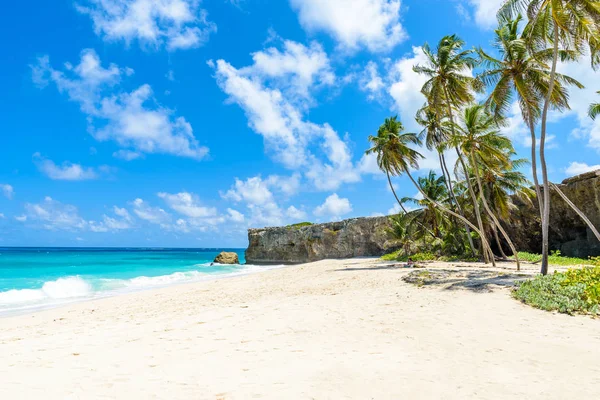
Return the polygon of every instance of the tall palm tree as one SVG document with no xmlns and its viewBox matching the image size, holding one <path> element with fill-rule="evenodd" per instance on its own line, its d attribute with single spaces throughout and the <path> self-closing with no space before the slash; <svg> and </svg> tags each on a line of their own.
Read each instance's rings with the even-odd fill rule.
<svg viewBox="0 0 600 400">
<path fill-rule="evenodd" d="M 473 50 L 463 50 L 464 42 L 456 35 L 442 37 L 434 53 L 427 43 L 423 47 L 423 51 L 428 60 L 426 65 L 417 65 L 413 67 L 414 71 L 429 78 L 422 88 L 422 92 L 426 97 L 430 107 L 441 115 L 445 115 L 449 118 L 452 134 L 454 134 L 454 110 L 474 101 L 473 91 L 482 89 L 480 82 L 465 73 L 476 67 L 478 62 Z M 483 232 L 483 224 L 480 209 L 472 187 L 469 181 L 469 192 L 474 208 L 478 226 L 478 231 Z M 489 245 L 483 245 L 483 257 L 485 262 L 494 261 Z M 467 167 L 462 154 L 456 149 L 459 161 L 466 176 Z M 482 236 L 482 242 L 486 238 Z"/>
<path fill-rule="evenodd" d="M 477 76 L 487 86 L 493 88 L 486 103 L 496 117 L 504 116 L 509 110 L 516 95 L 522 116 L 530 132 L 531 138 L 531 163 L 534 183 L 538 201 L 540 216 L 543 212 L 543 201 L 537 173 L 536 140 L 535 126 L 541 115 L 542 105 L 549 83 L 548 67 L 545 63 L 552 54 L 546 48 L 531 55 L 526 43 L 526 39 L 519 31 L 519 27 L 522 17 L 519 13 L 515 19 L 500 16 L 500 26 L 495 31 L 495 40 L 493 46 L 498 52 L 501 58 L 496 58 L 479 47 L 478 52 L 485 70 Z M 582 87 L 580 83 L 564 75 L 556 74 L 558 81 L 554 86 L 551 98 L 552 104 L 555 108 L 560 109 L 568 108 L 568 94 L 565 88 L 566 83 Z M 564 51 L 561 55 L 563 59 L 573 57 L 573 53 Z"/>
<path fill-rule="evenodd" d="M 515 246 L 507 233 L 490 207 L 484 194 L 480 171 L 481 167 L 492 169 L 508 165 L 510 161 L 507 155 L 514 151 L 508 138 L 500 134 L 498 130 L 498 119 L 486 112 L 484 105 L 477 104 L 465 108 L 461 118 L 461 124 L 457 125 L 456 130 L 457 134 L 451 138 L 451 142 L 469 157 L 471 166 L 475 176 L 480 199 L 487 213 L 493 222 L 493 225 L 499 229 L 502 235 L 509 245 L 517 263 L 517 267 L 520 271 L 520 263 Z"/>
<path fill-rule="evenodd" d="M 596 0 L 505 0 L 499 12 L 500 16 L 512 17 L 522 11 L 526 11 L 529 22 L 525 30 L 528 45 L 534 52 L 541 48 L 545 48 L 548 43 L 552 43 L 552 61 L 548 89 L 545 96 L 541 119 L 540 150 L 540 160 L 542 169 L 543 185 L 542 250 L 542 262 L 541 273 L 547 275 L 548 269 L 550 202 L 550 186 L 548 178 L 545 146 L 547 131 L 547 119 L 554 87 L 557 81 L 556 72 L 560 50 L 564 49 L 573 51 L 580 56 L 589 48 L 593 67 L 597 67 L 600 62 L 600 3 Z"/>
<path fill-rule="evenodd" d="M 377 136 L 369 136 L 369 139 L 373 145 L 372 149 L 367 150 L 366 154 L 378 153 L 378 159 L 386 159 L 390 161 L 386 163 L 380 163 L 380 168 L 390 168 L 399 175 L 402 173 L 406 174 L 425 199 L 429 201 L 441 210 L 459 219 L 470 226 L 476 232 L 481 236 L 484 249 L 491 252 L 489 245 L 486 238 L 478 228 L 465 218 L 430 198 L 421 188 L 415 180 L 410 172 L 410 168 L 418 169 L 419 165 L 419 160 L 423 158 L 422 154 L 408 146 L 412 144 L 420 146 L 421 142 L 416 134 L 410 133 L 394 133 L 380 129 Z M 389 144 L 385 146 L 381 144 L 389 140 L 393 145 Z M 492 264 L 495 265 L 495 261 L 492 257 Z M 392 136 L 390 139 L 384 139 L 388 136 Z M 385 152 L 390 154 L 381 154 Z"/>
<path fill-rule="evenodd" d="M 594 103 L 590 105 L 589 111 L 589 115 L 594 121 L 599 114 L 600 116 L 600 103 Z M 596 93 L 600 94 L 600 91 Z"/>
</svg>

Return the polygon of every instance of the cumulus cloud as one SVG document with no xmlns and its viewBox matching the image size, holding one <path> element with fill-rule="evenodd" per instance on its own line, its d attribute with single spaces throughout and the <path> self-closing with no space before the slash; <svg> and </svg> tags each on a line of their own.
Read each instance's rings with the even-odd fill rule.
<svg viewBox="0 0 600 400">
<path fill-rule="evenodd" d="M 302 220 L 306 219 L 307 215 L 308 214 L 304 211 L 295 207 L 296 206 L 290 206 L 286 211 L 286 215 L 290 218 L 294 220 Z"/>
<path fill-rule="evenodd" d="M 39 222 L 42 228 L 49 230 L 65 230 L 72 231 L 85 229 L 88 223 L 79 215 L 77 207 L 72 205 L 64 204 L 49 197 L 45 197 L 43 201 L 39 203 L 25 203 L 25 209 L 26 213 L 19 219 L 23 221 Z"/>
<path fill-rule="evenodd" d="M 385 84 L 381 76 L 379 75 L 378 66 L 374 61 L 369 61 L 367 65 L 361 75 L 359 82 L 359 86 L 361 90 L 368 93 L 367 99 L 371 101 L 379 98 L 382 91 L 385 87 Z"/>
<path fill-rule="evenodd" d="M 340 48 L 347 51 L 356 51 L 363 47 L 373 52 L 389 51 L 408 37 L 400 22 L 401 0 L 395 0 L 290 0 L 292 7 L 298 12 L 300 22 L 304 29 L 310 32 L 325 32 L 332 36 L 338 43 Z"/>
<path fill-rule="evenodd" d="M 163 227 L 168 228 L 172 220 L 172 216 L 160 207 L 153 207 L 146 202 L 142 198 L 137 198 L 131 203 L 133 208 L 133 213 L 139 218 L 150 223 L 162 226 Z"/>
<path fill-rule="evenodd" d="M 245 220 L 245 215 L 240 212 L 236 210 L 229 208 L 227 210 L 228 214 L 228 217 L 231 221 L 239 223 L 243 223 Z"/>
<path fill-rule="evenodd" d="M 286 56 L 279 52 L 267 51 L 260 57 L 255 57 L 255 63 L 248 67 L 237 69 L 223 59 L 211 64 L 215 69 L 217 81 L 222 90 L 229 95 L 230 101 L 238 104 L 246 113 L 250 127 L 264 138 L 266 150 L 274 159 L 290 169 L 303 171 L 319 190 L 335 189 L 342 184 L 360 180 L 360 175 L 352 163 L 352 156 L 346 140 L 342 140 L 329 124 L 320 125 L 305 120 L 303 115 L 310 102 L 300 95 L 310 88 L 312 80 L 301 76 L 320 76 L 315 71 L 320 69 L 315 67 L 306 69 L 311 72 L 306 74 L 298 72 L 308 67 L 300 65 L 304 59 L 293 55 L 292 49 L 298 44 L 287 44 L 285 52 Z M 281 77 L 281 81 L 294 82 L 291 89 L 281 82 L 263 78 L 265 75 Z M 270 62 L 259 61 L 266 57 Z M 327 65 L 315 62 L 314 65 Z M 329 70 L 321 68 L 324 72 Z"/>
<path fill-rule="evenodd" d="M 593 171 L 600 170 L 600 164 L 594 165 L 589 165 L 585 163 L 575 162 L 571 162 L 569 166 L 565 169 L 565 173 L 571 176 L 579 175 L 584 173 Z"/>
<path fill-rule="evenodd" d="M 171 194 L 162 192 L 157 195 L 164 200 L 170 208 L 185 216 L 192 218 L 200 218 L 213 217 L 217 215 L 217 209 L 213 207 L 206 207 L 201 205 L 197 196 L 191 193 L 185 192 L 175 194 Z"/>
<path fill-rule="evenodd" d="M 91 17 L 95 33 L 108 41 L 124 41 L 127 45 L 136 40 L 145 48 L 151 48 L 158 49 L 164 46 L 170 51 L 200 47 L 207 41 L 211 33 L 216 31 L 216 25 L 207 19 L 207 12 L 200 8 L 200 0 L 82 0 L 75 6 L 78 11 Z"/>
<path fill-rule="evenodd" d="M 341 198 L 335 193 L 326 198 L 325 202 L 321 205 L 315 208 L 314 213 L 316 216 L 325 217 L 329 217 L 333 220 L 341 219 L 342 216 L 351 212 L 352 212 L 352 207 L 350 201 L 346 198 Z"/>
<path fill-rule="evenodd" d="M 497 16 L 497 12 L 505 1 L 506 0 L 464 0 L 457 4 L 457 11 L 459 15 L 468 21 L 473 18 L 479 27 L 486 29 L 492 29 L 496 27 L 498 23 Z M 472 11 L 472 17 L 469 9 Z"/>
<path fill-rule="evenodd" d="M 51 179 L 56 180 L 66 180 L 75 181 L 96 179 L 99 175 L 92 167 L 84 167 L 79 164 L 69 163 L 71 162 L 65 162 L 61 165 L 55 164 L 52 160 L 46 159 L 39 154 L 41 153 L 34 153 L 33 159 L 39 170 Z"/>
<path fill-rule="evenodd" d="M 53 69 L 47 56 L 39 58 L 37 64 L 32 65 L 33 81 L 41 87 L 53 82 L 61 93 L 66 93 L 71 101 L 79 103 L 81 110 L 88 117 L 90 133 L 99 141 L 114 140 L 124 149 L 114 154 L 125 159 L 133 159 L 145 153 L 162 153 L 197 159 L 203 158 L 209 151 L 206 147 L 200 146 L 193 133 L 191 125 L 182 117 L 175 116 L 173 111 L 158 104 L 154 98 L 151 86 L 144 84 L 130 92 L 123 91 L 118 87 L 122 78 L 133 74 L 133 70 L 112 64 L 104 68 L 95 50 L 87 49 L 82 51 L 80 62 L 76 67 L 67 62 L 63 71 Z"/>
<path fill-rule="evenodd" d="M 0 190 L 5 197 L 9 199 L 12 199 L 14 195 L 14 189 L 12 185 L 8 184 L 0 184 Z"/>
</svg>

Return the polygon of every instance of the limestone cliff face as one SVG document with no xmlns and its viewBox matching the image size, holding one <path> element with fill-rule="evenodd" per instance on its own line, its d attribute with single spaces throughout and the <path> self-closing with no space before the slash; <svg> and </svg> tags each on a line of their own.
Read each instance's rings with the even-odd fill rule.
<svg viewBox="0 0 600 400">
<path fill-rule="evenodd" d="M 379 256 L 396 248 L 386 229 L 389 225 L 389 217 L 361 218 L 303 227 L 286 227 L 255 229 L 248 230 L 249 246 L 246 252 L 247 264 L 285 264 L 309 262 L 324 259 L 346 258 L 366 256 Z M 550 250 L 560 250 L 563 255 L 581 257 L 596 256 L 600 255 L 600 244 L 578 215 L 552 190 L 551 207 Z M 541 253 L 541 230 L 539 213 L 536 200 L 531 204 L 524 203 L 514 198 L 517 207 L 512 214 L 513 220 L 508 224 L 507 229 L 519 250 L 537 253 Z M 591 220 L 596 227 L 600 227 L 600 170 L 567 179 L 558 186 Z"/>
<path fill-rule="evenodd" d="M 389 221 L 387 217 L 378 217 L 374 218 L 360 218 L 323 224 L 300 227 L 284 227 L 257 229 L 250 229 L 248 234 L 249 238 L 249 246 L 246 252 L 246 262 L 250 264 L 288 264 L 308 262 L 326 259 L 347 258 L 369 256 L 381 256 L 391 249 L 393 245 L 387 232 Z"/>
<path fill-rule="evenodd" d="M 552 250 L 560 250 L 563 255 L 578 257 L 600 256 L 600 244 L 591 231 L 581 219 L 564 201 L 553 189 L 551 192 L 550 227 L 549 245 Z M 567 179 L 558 186 L 569 199 L 591 220 L 595 227 L 600 228 L 600 170 Z M 517 247 L 521 250 L 537 253 L 541 252 L 541 226 L 537 202 L 531 205 L 514 200 L 518 207 L 513 214 L 514 219 L 509 228 L 509 232 L 515 239 Z"/>
</svg>

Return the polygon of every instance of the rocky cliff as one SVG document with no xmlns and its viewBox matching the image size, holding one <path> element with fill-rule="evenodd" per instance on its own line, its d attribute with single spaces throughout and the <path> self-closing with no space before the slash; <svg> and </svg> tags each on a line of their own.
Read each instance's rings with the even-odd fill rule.
<svg viewBox="0 0 600 400">
<path fill-rule="evenodd" d="M 578 257 L 600 256 L 600 244 L 591 231 L 581 219 L 554 190 L 551 191 L 550 228 L 549 242 L 551 250 L 560 250 L 563 255 Z M 596 228 L 600 228 L 600 170 L 565 179 L 558 187 L 592 222 Z M 508 229 L 520 250 L 541 253 L 541 226 L 537 202 L 529 204 L 514 199 L 517 208 L 513 213 L 513 220 Z"/>
<path fill-rule="evenodd" d="M 365 256 L 379 256 L 395 248 L 386 230 L 390 223 L 386 216 L 375 218 L 360 218 L 343 221 L 309 226 L 249 229 L 249 246 L 246 252 L 246 261 L 251 264 L 298 263 L 314 261 L 324 259 L 347 258 Z M 550 245 L 551 250 L 560 250 L 563 255 L 581 257 L 595 256 L 600 255 L 600 244 L 578 215 L 552 190 Z M 541 252 L 541 231 L 539 214 L 536 201 L 530 204 L 514 199 L 516 206 L 508 230 L 519 250 L 537 253 Z M 567 179 L 558 186 L 591 220 L 596 227 L 600 227 L 600 170 Z"/>
<path fill-rule="evenodd" d="M 246 252 L 246 262 L 250 264 L 288 264 L 308 262 L 324 259 L 347 258 L 367 256 L 381 256 L 393 247 L 386 229 L 389 225 L 388 217 L 378 217 L 376 218 L 360 218 L 323 224 L 306 226 L 295 226 L 259 229 L 250 229 L 248 234 L 249 238 L 249 246 Z"/>
</svg>

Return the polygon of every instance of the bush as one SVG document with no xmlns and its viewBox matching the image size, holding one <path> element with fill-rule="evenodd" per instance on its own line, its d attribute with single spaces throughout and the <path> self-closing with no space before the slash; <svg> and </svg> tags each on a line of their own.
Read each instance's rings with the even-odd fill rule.
<svg viewBox="0 0 600 400">
<path fill-rule="evenodd" d="M 557 272 L 551 275 L 537 277 L 519 284 L 517 289 L 513 291 L 513 297 L 531 306 L 549 311 L 558 311 L 562 313 L 573 314 L 579 313 L 584 314 L 600 315 L 600 267 L 593 268 L 571 269 L 563 273 Z"/>
<path fill-rule="evenodd" d="M 300 229 L 300 228 L 313 225 L 313 223 L 309 222 L 300 222 L 302 223 L 291 224 L 293 225 L 289 225 L 285 228 L 290 229 Z"/>
</svg>

